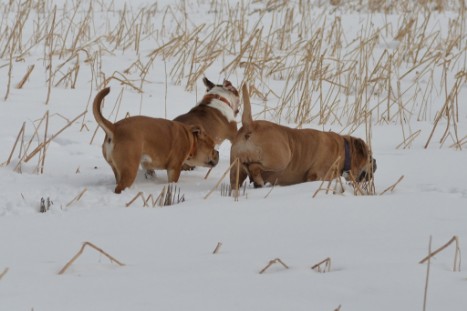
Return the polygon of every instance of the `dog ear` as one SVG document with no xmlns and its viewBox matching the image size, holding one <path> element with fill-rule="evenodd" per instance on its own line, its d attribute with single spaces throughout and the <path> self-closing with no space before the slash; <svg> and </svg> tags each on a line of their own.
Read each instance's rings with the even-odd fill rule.
<svg viewBox="0 0 467 311">
<path fill-rule="evenodd" d="M 354 148 L 354 155 L 364 159 L 368 158 L 368 149 L 366 143 L 361 139 L 352 137 L 352 144 Z"/>
<path fill-rule="evenodd" d="M 223 82 L 223 86 L 227 88 L 230 86 L 232 86 L 232 83 L 228 80 L 224 79 Z"/>
<path fill-rule="evenodd" d="M 223 87 L 233 93 L 237 96 L 239 96 L 239 92 L 238 91 L 232 84 L 229 80 L 224 79 L 223 83 Z"/>
<path fill-rule="evenodd" d="M 198 136 L 201 132 L 202 131 L 200 127 L 198 126 L 192 126 L 191 128 L 191 132 L 196 136 Z"/>
<path fill-rule="evenodd" d="M 193 135 L 197 137 L 201 137 L 206 136 L 206 132 L 202 126 L 194 125 L 190 127 L 190 129 Z"/>
<path fill-rule="evenodd" d="M 204 84 L 207 88 L 206 92 L 207 90 L 207 92 L 211 90 L 211 89 L 215 87 L 215 84 L 205 77 L 203 77 L 203 82 Z"/>
</svg>

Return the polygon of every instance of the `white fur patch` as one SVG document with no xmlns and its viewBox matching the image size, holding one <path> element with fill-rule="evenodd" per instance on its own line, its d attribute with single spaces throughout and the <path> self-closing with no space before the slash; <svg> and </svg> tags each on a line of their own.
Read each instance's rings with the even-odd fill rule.
<svg viewBox="0 0 467 311">
<path fill-rule="evenodd" d="M 229 101 L 230 106 L 226 104 L 226 103 L 218 99 L 214 99 L 207 105 L 218 110 L 226 117 L 229 122 L 236 122 L 234 111 L 238 109 L 238 105 L 239 99 L 235 95 L 228 91 L 220 87 L 215 87 L 209 91 L 208 94 L 217 94 L 223 97 Z"/>
<path fill-rule="evenodd" d="M 109 144 L 108 139 L 106 136 L 103 146 L 104 147 L 106 160 L 109 162 L 111 162 L 111 159 L 113 151 L 114 145 L 112 139 L 110 143 Z"/>
<path fill-rule="evenodd" d="M 148 164 L 152 163 L 152 159 L 149 155 L 143 154 L 141 158 L 141 161 L 140 162 L 144 164 L 145 163 L 150 163 Z"/>
<path fill-rule="evenodd" d="M 236 121 L 234 113 L 231 107 L 226 104 L 226 103 L 222 101 L 217 99 L 213 99 L 208 105 L 208 106 L 216 109 L 222 113 L 227 119 L 229 122 Z"/>
</svg>

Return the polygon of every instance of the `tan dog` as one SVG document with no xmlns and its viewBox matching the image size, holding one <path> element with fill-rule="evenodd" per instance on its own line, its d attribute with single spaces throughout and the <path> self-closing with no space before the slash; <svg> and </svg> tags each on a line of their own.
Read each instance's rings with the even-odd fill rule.
<svg viewBox="0 0 467 311">
<path fill-rule="evenodd" d="M 282 185 L 290 185 L 310 181 L 334 179 L 336 174 L 329 174 L 333 165 L 337 165 L 336 170 L 348 180 L 350 171 L 358 182 L 370 178 L 376 169 L 376 161 L 372 158 L 368 147 L 363 140 L 350 136 L 342 136 L 333 132 L 326 132 L 310 129 L 295 129 L 265 121 L 253 121 L 247 88 L 244 84 L 242 91 L 244 103 L 244 109 L 242 117 L 243 127 L 239 130 L 231 148 L 231 164 L 238 158 L 241 166 L 238 182 L 240 186 L 248 175 L 256 187 L 261 187 L 268 183 Z M 234 165 L 230 173 L 230 181 L 233 189 L 237 184 L 237 171 Z"/>
<path fill-rule="evenodd" d="M 105 88 L 96 95 L 93 105 L 93 113 L 97 122 L 106 134 L 102 148 L 104 157 L 113 169 L 117 185 L 114 193 L 119 193 L 126 188 L 132 185 L 136 177 L 140 163 L 145 170 L 162 169 L 167 169 L 168 182 L 178 182 L 180 175 L 183 163 L 190 165 L 212 167 L 218 164 L 219 156 L 218 151 L 214 149 L 215 145 L 213 140 L 201 129 L 195 126 L 188 126 L 179 122 L 142 116 L 135 116 L 120 120 L 114 124 L 104 118 L 101 112 L 101 103 L 104 97 L 110 92 L 110 88 Z"/>
<path fill-rule="evenodd" d="M 196 125 L 205 129 L 209 136 L 211 136 L 216 144 L 219 145 L 226 139 L 233 141 L 237 131 L 237 124 L 235 118 L 238 113 L 239 103 L 239 93 L 229 80 L 224 80 L 223 85 L 216 85 L 204 77 L 203 82 L 207 88 L 206 93 L 200 102 L 188 112 L 175 118 L 174 120 L 190 125 Z"/>
</svg>

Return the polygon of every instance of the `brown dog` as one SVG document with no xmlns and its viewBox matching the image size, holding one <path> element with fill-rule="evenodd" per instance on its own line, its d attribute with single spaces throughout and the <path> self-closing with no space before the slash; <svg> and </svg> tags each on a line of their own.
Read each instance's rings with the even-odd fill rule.
<svg viewBox="0 0 467 311">
<path fill-rule="evenodd" d="M 329 173 L 334 165 L 339 174 L 349 179 L 349 171 L 359 181 L 370 179 L 376 168 L 376 162 L 371 156 L 370 150 L 363 140 L 350 136 L 342 136 L 333 132 L 326 132 L 310 129 L 295 129 L 265 121 L 253 121 L 247 88 L 245 84 L 242 89 L 244 104 L 244 109 L 242 117 L 243 126 L 238 132 L 231 148 L 231 164 L 238 158 L 241 166 L 238 181 L 240 186 L 248 175 L 256 187 L 261 187 L 268 183 L 282 185 L 288 185 L 317 180 L 330 180 L 338 176 Z M 232 188 L 237 187 L 237 171 L 234 165 L 230 173 L 230 180 Z"/>
<path fill-rule="evenodd" d="M 126 188 L 132 185 L 136 177 L 140 163 L 145 170 L 162 169 L 167 169 L 168 182 L 177 182 L 180 176 L 181 168 L 184 163 L 189 165 L 213 167 L 218 164 L 219 156 L 218 151 L 214 149 L 215 143 L 201 128 L 194 126 L 188 126 L 179 122 L 142 116 L 135 116 L 120 120 L 114 124 L 104 118 L 101 112 L 101 103 L 104 97 L 110 92 L 110 88 L 105 88 L 96 95 L 93 105 L 93 113 L 97 122 L 106 134 L 102 148 L 104 157 L 113 169 L 117 185 L 114 193 L 119 193 Z"/>
<path fill-rule="evenodd" d="M 200 102 L 188 112 L 175 118 L 174 120 L 190 125 L 195 125 L 199 127 L 203 127 L 206 131 L 213 139 L 218 146 L 226 139 L 233 141 L 237 131 L 237 124 L 235 118 L 238 113 L 239 101 L 239 93 L 229 80 L 224 80 L 223 85 L 216 85 L 204 77 L 203 82 L 207 88 L 206 93 Z"/>
</svg>

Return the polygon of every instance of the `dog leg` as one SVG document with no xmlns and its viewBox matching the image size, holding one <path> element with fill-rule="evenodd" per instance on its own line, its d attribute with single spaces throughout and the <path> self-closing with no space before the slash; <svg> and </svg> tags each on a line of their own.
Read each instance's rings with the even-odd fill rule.
<svg viewBox="0 0 467 311">
<path fill-rule="evenodd" d="M 306 178 L 306 181 L 309 182 L 316 181 L 318 180 L 318 176 L 315 172 L 311 171 L 308 171 Z"/>
<path fill-rule="evenodd" d="M 115 189 L 115 193 L 119 194 L 122 191 L 127 188 L 131 186 L 136 178 L 138 167 L 139 166 L 131 166 L 133 167 L 128 167 L 124 169 L 120 172 L 120 178 L 117 182 L 116 188 Z"/>
<path fill-rule="evenodd" d="M 257 188 L 263 187 L 265 184 L 265 183 L 261 174 L 262 170 L 261 165 L 254 163 L 248 165 L 248 170 L 250 174 L 250 178 L 252 179 L 254 183 L 254 187 Z"/>
<path fill-rule="evenodd" d="M 145 175 L 144 173 L 146 179 L 152 178 L 156 176 L 156 174 L 155 170 L 151 169 L 146 169 L 145 171 Z"/>
<path fill-rule="evenodd" d="M 240 168 L 237 167 L 237 165 L 233 165 L 230 171 L 230 185 L 232 189 L 236 189 L 237 185 L 237 181 L 239 189 L 243 183 L 248 176 L 248 172 L 246 167 L 242 164 L 239 164 Z M 238 171 L 238 181 L 237 178 L 237 169 Z"/>
<path fill-rule="evenodd" d="M 177 167 L 179 168 L 168 168 L 167 170 L 168 182 L 170 183 L 174 182 L 174 183 L 178 182 L 181 172 L 181 167 Z"/>
<path fill-rule="evenodd" d="M 114 176 L 116 181 L 119 180 L 118 172 L 112 163 L 108 162 L 111 167 L 114 174 Z"/>
<path fill-rule="evenodd" d="M 119 152 L 117 156 L 114 156 L 114 163 L 119 165 L 114 165 L 115 169 L 114 171 L 117 177 L 116 182 L 117 184 L 115 189 L 115 193 L 120 193 L 126 188 L 131 186 L 136 178 L 139 165 L 139 157 L 137 153 L 130 154 L 126 154 Z"/>
</svg>

